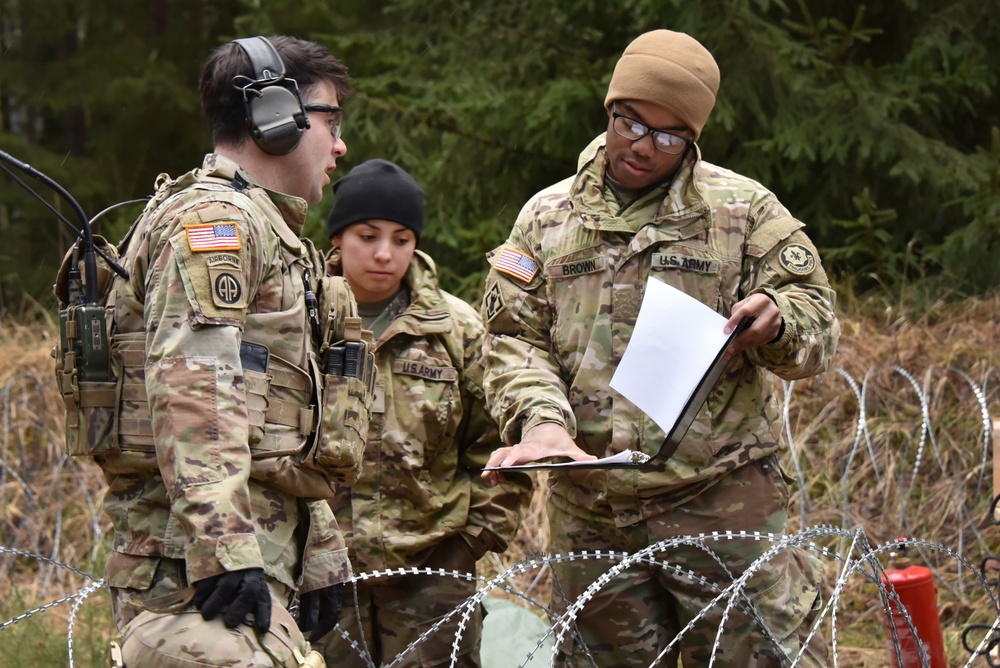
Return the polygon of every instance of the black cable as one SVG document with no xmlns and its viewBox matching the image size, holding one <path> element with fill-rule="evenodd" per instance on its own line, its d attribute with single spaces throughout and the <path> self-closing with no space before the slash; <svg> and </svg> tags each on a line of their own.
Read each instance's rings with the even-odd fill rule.
<svg viewBox="0 0 1000 668">
<path fill-rule="evenodd" d="M 0 170 L 2 170 L 13 180 L 20 185 L 31 194 L 62 222 L 79 238 L 83 238 L 83 234 L 80 229 L 74 225 L 60 212 L 36 191 L 27 184 L 6 166 L 0 163 Z"/>
<path fill-rule="evenodd" d="M 5 166 L 0 163 L 0 169 L 42 203 L 59 220 L 67 226 L 77 238 L 84 240 L 85 260 L 85 270 L 87 277 L 88 302 L 93 303 L 97 301 L 96 261 L 93 256 L 94 252 L 101 257 L 119 276 L 128 279 L 128 272 L 105 252 L 94 245 L 91 230 L 91 225 L 79 203 L 59 184 L 29 165 L 0 150 L 0 159 L 6 161 L 44 183 L 54 190 L 70 204 L 83 223 L 82 229 L 78 228 L 36 191 Z M 94 220 L 118 206 L 144 200 L 132 200 L 111 206 L 95 216 Z M 87 252 L 91 253 L 90 260 L 92 267 L 88 266 Z"/>
<path fill-rule="evenodd" d="M 74 210 L 80 218 L 82 225 L 84 244 L 84 272 L 86 293 L 85 298 L 86 303 L 96 303 L 98 299 L 97 284 L 97 272 L 95 247 L 88 218 L 80 205 L 65 189 L 52 179 L 25 163 L 14 158 L 4 151 L 0 151 L 0 158 L 19 168 L 26 173 L 44 183 L 60 195 Z"/>
</svg>

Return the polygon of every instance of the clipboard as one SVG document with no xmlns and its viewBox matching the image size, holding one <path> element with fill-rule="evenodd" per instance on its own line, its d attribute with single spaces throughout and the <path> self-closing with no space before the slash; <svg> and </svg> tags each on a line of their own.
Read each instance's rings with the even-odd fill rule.
<svg viewBox="0 0 1000 668">
<path fill-rule="evenodd" d="M 753 319 L 745 316 L 730 334 L 687 401 L 678 418 L 666 436 L 657 453 L 651 456 L 638 451 L 625 451 L 612 456 L 595 460 L 522 464 L 503 467 L 486 467 L 483 471 L 522 471 L 562 469 L 575 470 L 612 469 L 625 469 L 656 470 L 674 454 L 709 396 L 731 360 L 725 360 L 723 356 L 735 338 L 752 324 Z"/>
</svg>

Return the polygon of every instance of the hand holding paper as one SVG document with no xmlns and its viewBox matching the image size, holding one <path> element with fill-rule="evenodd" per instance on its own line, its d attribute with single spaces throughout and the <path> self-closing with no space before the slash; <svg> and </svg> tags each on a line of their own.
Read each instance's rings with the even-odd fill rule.
<svg viewBox="0 0 1000 668">
<path fill-rule="evenodd" d="M 610 383 L 611 387 L 652 418 L 667 435 L 659 454 L 662 460 L 671 455 L 687 431 L 732 355 L 725 354 L 732 343 L 751 323 L 745 315 L 731 332 L 726 332 L 727 319 L 688 295 L 655 279 L 649 279 L 635 327 L 625 352 Z M 500 448 L 490 460 L 483 476 L 496 484 L 503 478 L 496 472 L 503 469 L 524 470 L 560 468 L 628 468 L 642 466 L 651 460 L 649 454 L 628 450 L 598 460 L 592 456 L 580 457 L 582 453 L 562 427 L 552 424 L 563 434 L 557 441 L 528 439 L 513 448 Z M 568 456 L 574 461 L 555 463 L 527 463 L 554 456 Z M 545 425 L 538 425 L 529 435 Z"/>
<path fill-rule="evenodd" d="M 723 331 L 728 319 L 692 297 L 660 281 L 650 278 L 647 283 L 639 315 L 626 351 L 611 380 L 610 386 L 642 410 L 666 433 L 670 432 L 695 389 L 719 353 L 725 346 L 729 335 Z"/>
</svg>

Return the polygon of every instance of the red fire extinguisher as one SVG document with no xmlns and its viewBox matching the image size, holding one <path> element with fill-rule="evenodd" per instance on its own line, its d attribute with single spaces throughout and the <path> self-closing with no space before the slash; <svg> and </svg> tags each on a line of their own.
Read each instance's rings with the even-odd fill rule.
<svg viewBox="0 0 1000 668">
<path fill-rule="evenodd" d="M 894 588 L 912 623 L 928 663 L 923 663 L 917 642 L 899 607 L 899 603 L 889 597 L 891 619 L 884 619 L 893 667 L 900 666 L 898 658 L 902 658 L 902 668 L 947 668 L 942 633 L 936 599 L 936 591 L 931 570 L 921 566 L 910 566 L 905 568 L 887 570 L 881 580 L 887 589 Z M 899 643 L 898 654 L 890 632 L 894 626 Z"/>
</svg>

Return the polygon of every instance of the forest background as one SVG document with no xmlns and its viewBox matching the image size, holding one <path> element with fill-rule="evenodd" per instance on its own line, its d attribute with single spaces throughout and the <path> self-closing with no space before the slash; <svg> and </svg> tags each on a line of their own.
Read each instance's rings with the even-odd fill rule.
<svg viewBox="0 0 1000 668">
<path fill-rule="evenodd" d="M 856 507 L 844 524 L 865 526 L 874 544 L 900 536 L 895 490 L 922 511 L 914 536 L 962 546 L 970 523 L 981 522 L 990 500 L 980 486 L 988 461 L 975 462 L 987 437 L 970 390 L 940 389 L 936 374 L 953 367 L 981 379 L 991 412 L 996 415 L 1000 291 L 1000 86 L 1000 0 L 884 0 L 862 4 L 837 0 L 544 0 L 295 0 L 0 0 L 0 148 L 58 181 L 92 216 L 119 202 L 150 196 L 157 173 L 181 174 L 198 165 L 212 145 L 196 99 L 199 66 L 211 49 L 236 37 L 283 32 L 321 42 L 350 67 L 356 92 L 347 103 L 346 154 L 333 178 L 367 158 L 391 158 L 411 172 L 426 190 L 428 215 L 421 245 L 437 259 L 444 287 L 474 302 L 480 297 L 488 251 L 504 241 L 522 204 L 535 192 L 574 173 L 578 153 L 607 126 L 603 100 L 614 65 L 626 45 L 643 31 L 664 27 L 693 34 L 713 52 L 723 73 L 718 103 L 699 143 L 705 159 L 761 181 L 802 219 L 838 289 L 844 333 L 837 361 L 856 379 L 894 372 L 896 381 L 865 407 L 877 452 L 911 458 L 924 414 L 898 369 L 927 370 L 928 395 L 955 399 L 934 413 L 944 470 L 916 489 L 904 466 L 886 465 L 880 482 L 871 465 L 850 467 L 856 441 L 854 396 L 833 372 L 813 380 L 795 395 L 803 407 L 794 431 L 804 443 L 799 498 L 814 498 L 807 524 L 839 524 L 840 497 L 823 491 L 849 490 Z M 54 499 L 47 514 L 21 516 L 31 494 L 13 485 L 0 522 L 5 546 L 47 541 L 64 526 L 52 516 L 94 506 L 50 492 L 74 481 L 53 463 L 62 461 L 61 426 L 49 355 L 56 304 L 50 290 L 57 265 L 74 238 L 50 212 L 6 175 L 0 174 L 0 375 L 5 425 L 22 447 L 20 477 L 39 499 Z M 883 666 L 879 600 L 860 581 L 841 607 L 842 666 Z M 61 665 L 66 655 L 65 618 L 48 616 L 50 643 L 26 622 L 4 632 L 0 667 L 35 655 L 41 665 Z M 957 636 L 972 622 L 992 623 L 997 614 L 987 596 L 964 595 L 941 606 L 951 666 L 969 658 Z M 15 583 L 15 596 L 0 590 L 0 623 L 36 605 L 19 587 L 42 587 L 35 562 L 1 561 L 3 584 Z M 81 625 L 77 643 L 92 641 L 84 665 L 105 665 L 108 604 L 98 601 L 98 621 Z M 142 207 L 136 203 L 100 216 L 97 230 L 116 243 Z M 83 565 L 88 522 L 66 520 L 63 560 Z M 511 560 L 543 549 L 544 523 L 534 513 Z M 325 249 L 325 220 L 333 197 L 311 210 L 306 232 Z M 75 222 L 68 204 L 42 184 L 19 173 L 47 202 Z M 92 467 L 86 488 L 95 495 L 103 483 Z M 972 560 L 999 550 L 992 546 L 964 550 Z"/>
<path fill-rule="evenodd" d="M 1000 4 L 995 0 L 882 0 L 861 4 L 830 0 L 617 0 L 461 0 L 140 0 L 0 0 L 0 148 L 62 183 L 91 216 L 118 202 L 149 196 L 157 173 L 180 174 L 197 165 L 212 146 L 196 100 L 199 65 L 213 47 L 236 37 L 283 32 L 323 43 L 349 66 L 357 92 L 346 102 L 346 154 L 333 178 L 367 158 L 386 157 L 409 169 L 426 190 L 428 217 L 422 246 L 437 259 L 445 287 L 473 301 L 480 295 L 487 251 L 503 242 L 522 204 L 536 191 L 573 173 L 579 151 L 607 126 L 603 100 L 615 61 L 632 38 L 649 29 L 664 27 L 693 34 L 714 53 L 723 75 L 718 103 L 699 143 L 705 159 L 760 180 L 807 225 L 844 300 L 872 294 L 925 302 L 985 293 L 1000 282 L 1000 57 Z M 0 177 L 0 314 L 24 321 L 55 310 L 51 289 L 54 270 L 73 237 L 47 210 L 6 175 Z M 142 207 L 136 203 L 101 216 L 96 229 L 116 243 Z M 325 249 L 325 218 L 333 198 L 312 209 L 306 232 Z M 51 204 L 75 221 L 67 204 L 37 181 L 24 177 Z"/>
</svg>

